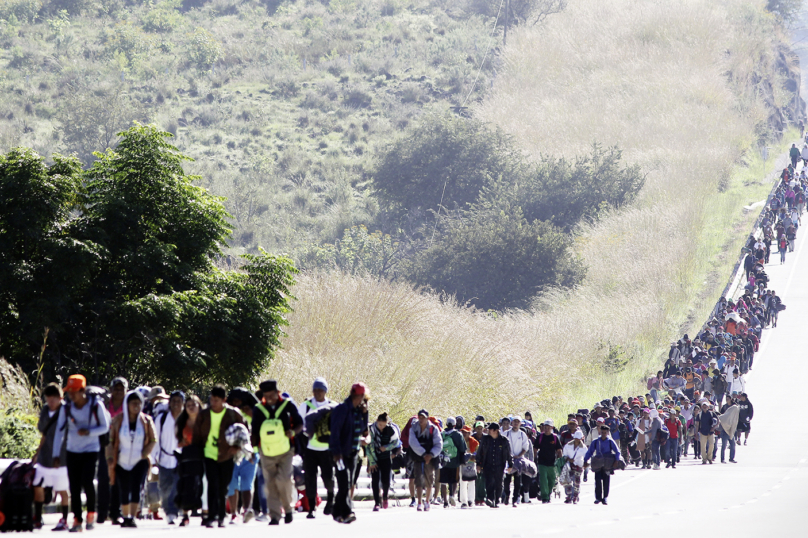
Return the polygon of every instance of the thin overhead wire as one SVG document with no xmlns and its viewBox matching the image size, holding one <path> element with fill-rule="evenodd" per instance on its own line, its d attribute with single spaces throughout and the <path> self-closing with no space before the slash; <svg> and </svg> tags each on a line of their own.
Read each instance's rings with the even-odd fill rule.
<svg viewBox="0 0 808 538">
<path fill-rule="evenodd" d="M 498 12 L 492 30 L 484 56 L 479 66 L 478 72 L 473 83 L 471 88 L 469 92 L 462 103 L 461 107 L 465 106 L 467 101 L 474 90 L 478 81 L 483 67 L 491 48 L 491 44 L 493 43 L 493 39 L 494 35 L 502 9 L 505 0 L 501 0 Z"/>
</svg>

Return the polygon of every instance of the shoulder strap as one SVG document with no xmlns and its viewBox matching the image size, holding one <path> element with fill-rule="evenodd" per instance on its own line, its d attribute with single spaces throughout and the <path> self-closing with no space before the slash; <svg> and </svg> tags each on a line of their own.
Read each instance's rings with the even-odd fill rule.
<svg viewBox="0 0 808 538">
<path fill-rule="evenodd" d="M 267 419 L 268 417 L 269 419 L 270 415 L 268 411 L 263 405 L 259 403 L 256 407 L 258 409 L 264 414 Z"/>
<path fill-rule="evenodd" d="M 275 412 L 273 417 L 276 417 L 281 414 L 284 409 L 289 401 L 290 400 L 284 400 Z"/>
<path fill-rule="evenodd" d="M 167 419 L 167 416 L 170 410 L 166 410 L 161 413 L 160 422 L 161 430 L 161 432 Z"/>
</svg>

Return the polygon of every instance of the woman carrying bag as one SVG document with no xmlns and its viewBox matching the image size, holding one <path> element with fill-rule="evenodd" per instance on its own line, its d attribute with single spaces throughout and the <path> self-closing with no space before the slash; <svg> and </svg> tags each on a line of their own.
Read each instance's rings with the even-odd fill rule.
<svg viewBox="0 0 808 538">
<path fill-rule="evenodd" d="M 141 412 L 143 408 L 143 397 L 138 391 L 131 391 L 126 395 L 123 413 L 114 418 L 110 427 L 110 440 L 106 450 L 107 461 L 111 485 L 117 482 L 120 493 L 121 507 L 124 520 L 120 527 L 133 528 L 137 526 L 134 521 L 141 495 L 141 490 L 150 467 L 149 456 L 156 443 L 155 429 L 152 418 Z"/>
<path fill-rule="evenodd" d="M 564 502 L 567 504 L 578 504 L 581 478 L 585 464 L 584 459 L 587 452 L 587 448 L 583 441 L 583 432 L 579 429 L 573 435 L 573 440 L 566 444 L 563 450 L 563 457 L 565 463 L 560 476 L 559 481 L 565 488 L 566 498 Z"/>
</svg>

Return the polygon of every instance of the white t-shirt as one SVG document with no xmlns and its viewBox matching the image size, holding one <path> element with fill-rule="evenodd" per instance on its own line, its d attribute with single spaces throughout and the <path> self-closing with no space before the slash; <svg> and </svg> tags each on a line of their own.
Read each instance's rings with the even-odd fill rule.
<svg viewBox="0 0 808 538">
<path fill-rule="evenodd" d="M 584 458 L 586 454 L 587 450 L 586 445 L 582 443 L 579 447 L 574 447 L 574 440 L 566 444 L 563 450 L 562 456 L 569 458 L 573 460 L 574 465 L 581 467 L 584 465 Z"/>
</svg>

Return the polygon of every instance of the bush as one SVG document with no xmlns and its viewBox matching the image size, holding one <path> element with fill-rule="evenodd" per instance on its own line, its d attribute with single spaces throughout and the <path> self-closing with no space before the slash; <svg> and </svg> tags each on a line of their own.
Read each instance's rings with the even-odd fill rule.
<svg viewBox="0 0 808 538">
<path fill-rule="evenodd" d="M 209 68 L 223 55 L 223 49 L 221 43 L 208 31 L 203 28 L 199 27 L 190 34 L 190 39 L 188 43 L 189 58 L 201 68 Z"/>
<path fill-rule="evenodd" d="M 0 416 L 0 458 L 15 459 L 30 459 L 36 451 L 41 436 L 36 426 L 39 417 L 32 414 L 25 414 L 14 409 L 11 409 L 4 414 Z"/>
<path fill-rule="evenodd" d="M 0 19 L 8 20 L 12 15 L 20 22 L 29 23 L 33 23 L 37 17 L 42 5 L 39 0 L 2 0 L 0 3 Z"/>
<path fill-rule="evenodd" d="M 150 10 L 146 13 L 143 19 L 143 25 L 144 29 L 151 32 L 166 33 L 170 32 L 177 28 L 182 22 L 182 16 L 175 10 L 161 4 L 160 7 Z"/>
<path fill-rule="evenodd" d="M 538 222 L 528 223 L 517 210 L 512 216 L 497 212 L 474 211 L 458 217 L 442 219 L 444 230 L 432 245 L 418 253 L 404 265 L 403 275 L 411 281 L 454 296 L 462 303 L 470 303 L 481 309 L 528 308 L 533 297 L 543 291 L 556 287 L 570 287 L 580 283 L 586 272 L 581 262 L 571 254 L 572 238 L 548 223 Z"/>
</svg>

